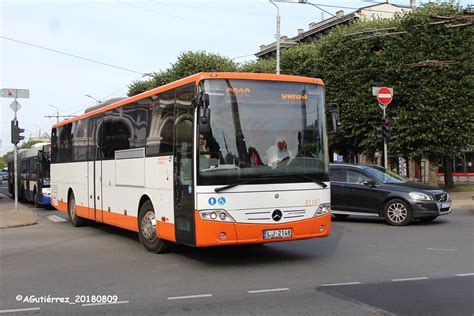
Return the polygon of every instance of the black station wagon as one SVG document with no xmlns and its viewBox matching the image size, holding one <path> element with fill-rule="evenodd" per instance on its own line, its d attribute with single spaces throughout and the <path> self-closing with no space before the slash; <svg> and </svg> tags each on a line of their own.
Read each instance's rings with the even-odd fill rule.
<svg viewBox="0 0 474 316">
<path fill-rule="evenodd" d="M 417 183 L 411 182 L 395 173 L 378 166 L 355 164 L 331 164 L 330 169 L 331 191 L 331 204 L 332 212 L 336 218 L 344 218 L 352 215 L 379 216 L 384 218 L 388 224 L 397 226 L 408 225 L 412 220 L 431 221 L 442 215 L 451 214 L 451 201 L 448 193 L 442 190 Z"/>
</svg>

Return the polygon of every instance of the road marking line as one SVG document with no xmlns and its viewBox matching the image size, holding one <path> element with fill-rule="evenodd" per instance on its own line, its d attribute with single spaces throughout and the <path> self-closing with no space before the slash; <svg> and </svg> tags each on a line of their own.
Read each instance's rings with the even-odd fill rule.
<svg viewBox="0 0 474 316">
<path fill-rule="evenodd" d="M 460 274 L 456 274 L 456 276 L 461 276 L 459 277 L 464 276 L 474 276 L 474 273 L 464 273 Z"/>
<path fill-rule="evenodd" d="M 4 310 L 0 310 L 0 313 L 9 313 L 18 312 L 33 311 L 40 310 L 40 307 L 35 307 L 31 308 L 15 309 Z"/>
<path fill-rule="evenodd" d="M 196 295 L 182 296 L 172 297 L 168 297 L 168 300 L 173 300 L 186 299 L 199 298 L 212 297 L 212 294 L 199 294 L 201 295 Z"/>
<path fill-rule="evenodd" d="M 344 283 L 340 283 L 326 284 L 320 285 L 323 287 L 335 286 L 348 285 L 359 285 L 362 283 L 360 282 L 348 282 Z"/>
<path fill-rule="evenodd" d="M 82 304 L 82 307 L 95 306 L 101 306 L 110 305 L 123 304 L 127 304 L 129 303 L 128 299 L 127 301 L 120 301 L 108 303 L 94 303 Z"/>
<path fill-rule="evenodd" d="M 456 251 L 459 249 L 453 248 L 426 248 L 426 250 L 442 251 Z"/>
<path fill-rule="evenodd" d="M 393 282 L 410 281 L 421 280 L 426 280 L 429 278 L 425 277 L 416 277 L 412 278 L 408 278 L 396 279 L 392 279 Z"/>
<path fill-rule="evenodd" d="M 51 216 L 47 216 L 48 219 L 53 222 L 65 222 L 68 221 L 63 218 L 56 215 L 49 215 Z"/>
<path fill-rule="evenodd" d="M 274 289 L 269 289 L 255 290 L 251 290 L 247 292 L 250 294 L 262 293 L 271 292 L 288 291 L 289 291 L 289 288 L 276 288 Z"/>
</svg>

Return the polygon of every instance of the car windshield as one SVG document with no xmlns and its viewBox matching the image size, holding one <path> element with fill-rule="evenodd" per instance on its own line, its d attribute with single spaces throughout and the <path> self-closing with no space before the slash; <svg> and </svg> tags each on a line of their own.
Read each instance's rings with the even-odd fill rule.
<svg viewBox="0 0 474 316">
<path fill-rule="evenodd" d="M 389 170 L 382 170 L 370 167 L 365 169 L 371 176 L 375 178 L 379 181 L 386 184 L 391 184 L 404 183 L 408 181 L 409 180 Z"/>
<path fill-rule="evenodd" d="M 211 131 L 208 135 L 200 135 L 199 170 L 198 183 L 204 185 L 233 184 L 242 179 L 247 183 L 254 181 L 271 183 L 278 182 L 307 182 L 313 180 L 328 181 L 327 141 L 325 132 L 324 91 L 322 86 L 313 84 L 271 81 L 233 80 L 207 80 L 204 85 L 204 91 L 210 95 Z"/>
</svg>

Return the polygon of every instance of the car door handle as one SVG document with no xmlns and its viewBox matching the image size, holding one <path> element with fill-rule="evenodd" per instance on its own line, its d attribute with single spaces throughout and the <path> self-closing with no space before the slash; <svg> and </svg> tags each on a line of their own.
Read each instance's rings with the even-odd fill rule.
<svg viewBox="0 0 474 316">
<path fill-rule="evenodd" d="M 346 191 L 353 192 L 354 192 L 354 189 L 350 188 L 346 188 Z"/>
</svg>

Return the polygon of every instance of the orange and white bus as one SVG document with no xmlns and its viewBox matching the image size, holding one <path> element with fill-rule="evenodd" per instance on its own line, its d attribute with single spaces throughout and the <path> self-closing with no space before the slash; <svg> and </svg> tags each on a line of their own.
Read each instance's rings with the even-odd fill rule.
<svg viewBox="0 0 474 316">
<path fill-rule="evenodd" d="M 330 234 L 330 192 L 328 172 L 328 155 L 323 82 L 319 79 L 285 75 L 238 73 L 199 73 L 175 82 L 153 89 L 132 97 L 103 104 L 79 116 L 54 125 L 52 131 L 51 174 L 51 204 L 60 211 L 68 213 L 73 226 L 82 226 L 89 220 L 108 224 L 137 232 L 144 247 L 155 253 L 164 252 L 173 243 L 198 247 L 243 244 L 251 244 L 325 237 Z"/>
</svg>

